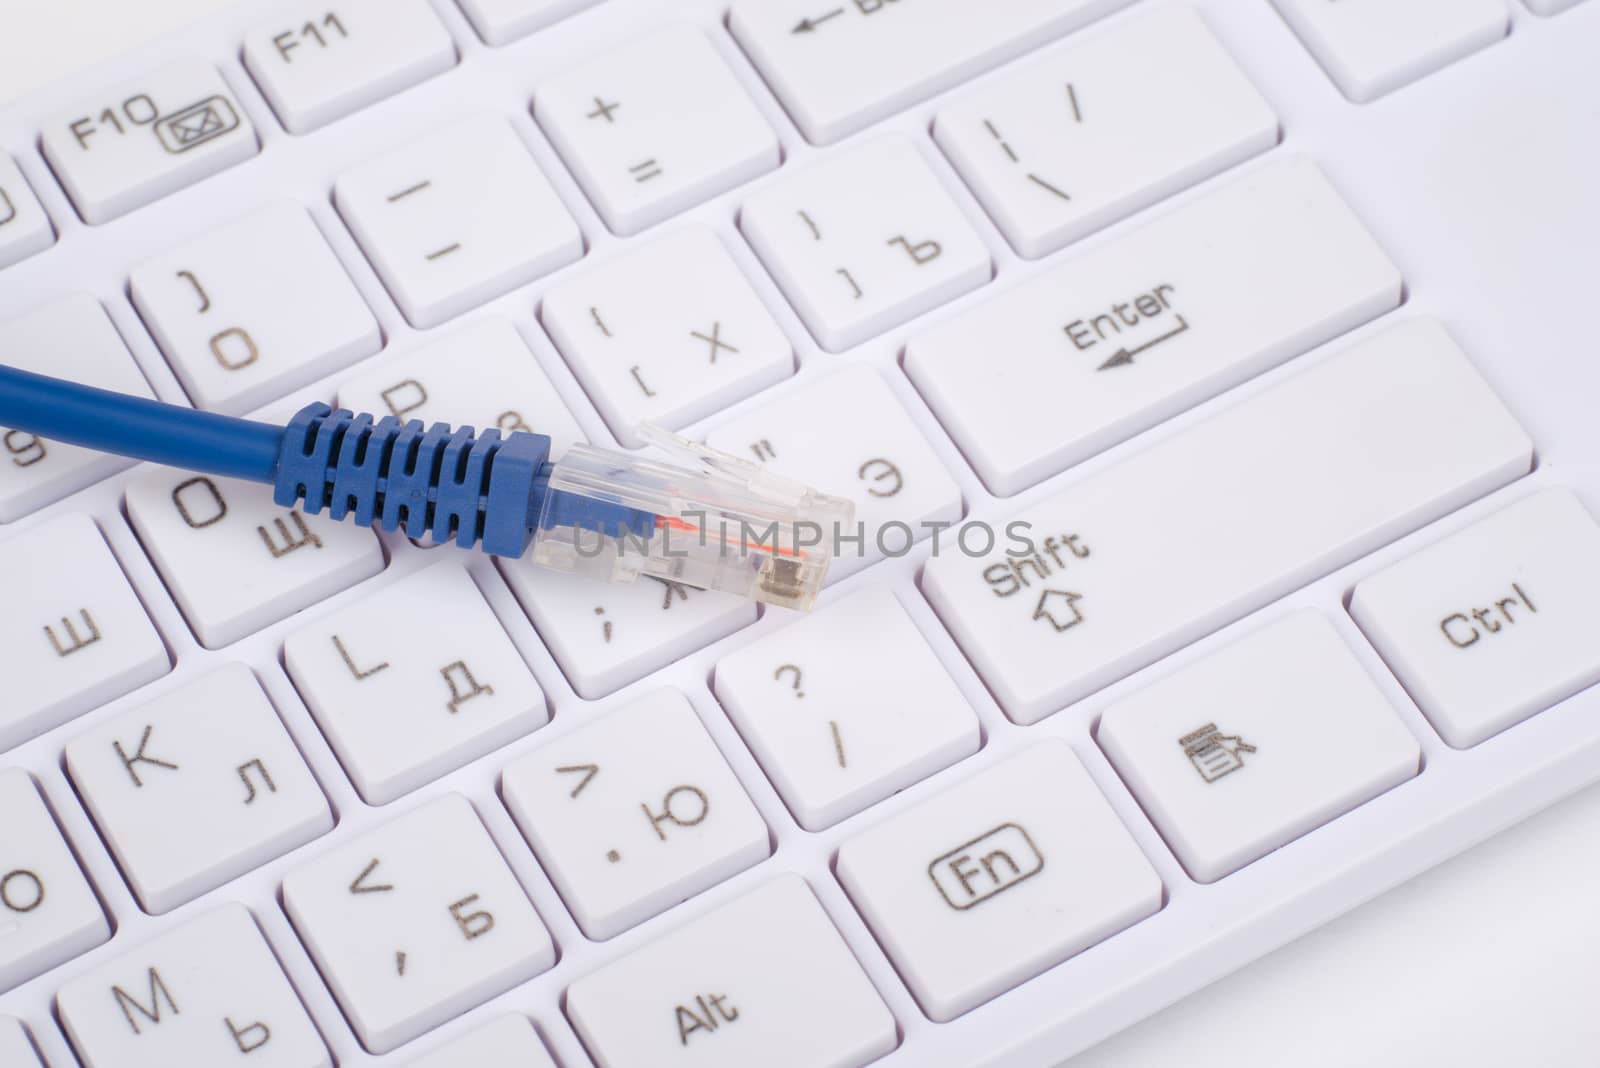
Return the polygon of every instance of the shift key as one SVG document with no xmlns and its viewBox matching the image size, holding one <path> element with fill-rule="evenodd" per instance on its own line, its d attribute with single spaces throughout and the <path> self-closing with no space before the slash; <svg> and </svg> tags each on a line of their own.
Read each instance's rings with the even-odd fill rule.
<svg viewBox="0 0 1600 1068">
<path fill-rule="evenodd" d="M 1013 721 L 1032 723 L 1334 569 L 1526 473 L 1532 467 L 1532 442 L 1443 328 L 1433 320 L 1419 319 L 1389 328 L 1028 508 L 1019 515 L 990 517 L 995 528 L 1032 546 L 1004 545 L 983 559 L 948 552 L 927 563 L 924 591 Z"/>
<path fill-rule="evenodd" d="M 1222 185 L 909 341 L 905 369 L 992 491 L 1011 495 L 1284 360 L 1301 353 L 1399 305 L 1403 288 L 1399 270 L 1313 162 L 1289 157 Z"/>
<path fill-rule="evenodd" d="M 102 91 L 45 124 L 41 136 L 42 151 L 85 222 L 99 225 L 254 156 L 259 148 L 255 130 L 216 68 L 202 61 L 193 59 L 170 63 L 142 77 Z"/>
</svg>

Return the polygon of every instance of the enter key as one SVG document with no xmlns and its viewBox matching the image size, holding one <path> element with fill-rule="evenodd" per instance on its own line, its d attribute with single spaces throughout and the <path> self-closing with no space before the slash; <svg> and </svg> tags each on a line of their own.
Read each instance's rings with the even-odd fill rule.
<svg viewBox="0 0 1600 1068">
<path fill-rule="evenodd" d="M 1256 169 L 910 340 L 904 362 L 909 374 L 994 493 L 1011 495 L 1278 363 L 1312 348 L 1399 305 L 1401 273 L 1314 163 L 1293 157 Z"/>
<path fill-rule="evenodd" d="M 1534 494 L 1358 583 L 1351 602 L 1352 614 L 1446 742 L 1457 748 L 1470 747 L 1600 681 L 1600 647 L 1593 639 L 1593 605 L 1600 600 L 1600 527 L 1572 491 L 1559 487 Z"/>
</svg>

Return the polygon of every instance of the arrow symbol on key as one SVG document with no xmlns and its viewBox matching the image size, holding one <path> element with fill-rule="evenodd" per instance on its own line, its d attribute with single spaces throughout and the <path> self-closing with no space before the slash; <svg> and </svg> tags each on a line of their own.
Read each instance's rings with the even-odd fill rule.
<svg viewBox="0 0 1600 1068">
<path fill-rule="evenodd" d="M 1158 345 L 1187 331 L 1190 325 L 1179 315 L 1177 319 L 1179 325 L 1174 329 L 1139 346 L 1132 348 L 1123 348 L 1103 362 L 1096 370 L 1100 371 L 1130 365 L 1134 362 L 1134 357 Z"/>
<path fill-rule="evenodd" d="M 817 16 L 803 18 L 792 30 L 792 34 L 812 33 L 825 22 L 844 14 L 844 8 L 837 8 L 827 13 Z"/>
</svg>

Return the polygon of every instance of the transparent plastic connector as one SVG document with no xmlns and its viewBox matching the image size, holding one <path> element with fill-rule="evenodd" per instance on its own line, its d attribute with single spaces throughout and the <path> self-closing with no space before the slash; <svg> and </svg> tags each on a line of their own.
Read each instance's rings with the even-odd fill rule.
<svg viewBox="0 0 1600 1068">
<path fill-rule="evenodd" d="M 854 523 L 854 504 L 769 472 L 760 466 L 647 425 L 640 434 L 657 447 L 686 461 L 685 467 L 582 445 L 572 446 L 554 466 L 540 508 L 530 552 L 535 563 L 560 571 L 626 583 L 643 576 L 729 593 L 797 610 L 809 610 L 822 586 L 839 534 Z"/>
</svg>

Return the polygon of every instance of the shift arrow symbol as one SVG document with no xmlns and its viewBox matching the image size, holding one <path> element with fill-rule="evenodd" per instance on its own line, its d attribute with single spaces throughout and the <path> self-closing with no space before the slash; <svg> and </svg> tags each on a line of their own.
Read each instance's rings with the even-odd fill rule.
<svg viewBox="0 0 1600 1068">
<path fill-rule="evenodd" d="M 803 18 L 792 30 L 792 34 L 813 33 L 822 24 L 845 13 L 843 8 L 837 8 L 823 15 Z"/>
<path fill-rule="evenodd" d="M 1076 603 L 1082 600 L 1082 595 L 1070 591 L 1045 590 L 1041 595 L 1032 618 L 1036 620 L 1043 619 L 1048 621 L 1058 633 L 1080 624 L 1085 618 Z"/>
</svg>

